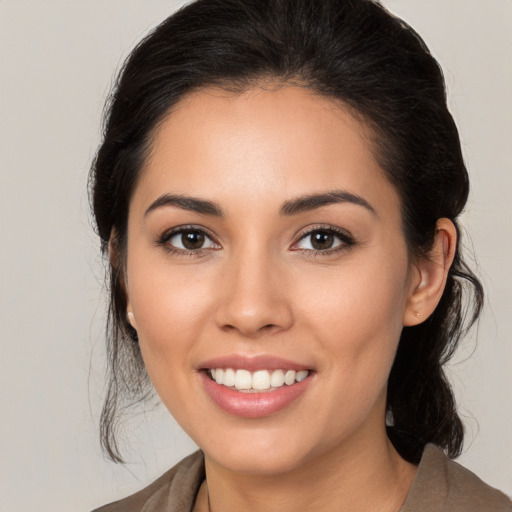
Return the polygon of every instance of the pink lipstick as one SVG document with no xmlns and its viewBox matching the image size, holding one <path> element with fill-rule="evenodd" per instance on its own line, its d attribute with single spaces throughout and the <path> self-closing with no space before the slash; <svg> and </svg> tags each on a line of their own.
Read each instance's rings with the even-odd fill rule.
<svg viewBox="0 0 512 512">
<path fill-rule="evenodd" d="M 227 413 L 246 418 L 259 418 L 274 414 L 288 407 L 303 395 L 312 381 L 314 373 L 311 367 L 292 361 L 272 356 L 245 356 L 234 355 L 208 360 L 201 364 L 198 373 L 207 394 L 214 403 Z"/>
</svg>

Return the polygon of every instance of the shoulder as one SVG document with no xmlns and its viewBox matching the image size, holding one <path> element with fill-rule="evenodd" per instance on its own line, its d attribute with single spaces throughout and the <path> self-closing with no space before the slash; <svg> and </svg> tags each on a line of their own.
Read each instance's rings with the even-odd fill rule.
<svg viewBox="0 0 512 512">
<path fill-rule="evenodd" d="M 96 509 L 92 512 L 150 512 L 164 510 L 176 512 L 189 512 L 193 505 L 197 491 L 204 478 L 204 462 L 202 452 L 197 451 L 184 459 L 148 486 L 138 492 L 127 497 Z"/>
<path fill-rule="evenodd" d="M 475 512 L 479 511 L 500 512 L 512 512 L 512 501 L 503 493 L 485 483 L 473 473 L 456 462 L 450 459 L 436 446 L 429 444 L 425 448 L 422 458 L 419 465 L 417 474 L 405 503 L 400 512 L 430 512 L 434 510 L 438 512 Z"/>
</svg>

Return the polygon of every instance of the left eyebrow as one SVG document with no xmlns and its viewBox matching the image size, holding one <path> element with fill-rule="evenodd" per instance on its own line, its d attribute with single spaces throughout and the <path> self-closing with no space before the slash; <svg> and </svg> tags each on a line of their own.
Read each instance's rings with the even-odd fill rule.
<svg viewBox="0 0 512 512">
<path fill-rule="evenodd" d="M 376 210 L 362 197 L 343 190 L 335 190 L 322 193 L 305 195 L 284 203 L 280 210 L 280 216 L 289 216 L 313 210 L 329 204 L 340 203 L 351 203 L 363 207 L 376 216 Z"/>
</svg>

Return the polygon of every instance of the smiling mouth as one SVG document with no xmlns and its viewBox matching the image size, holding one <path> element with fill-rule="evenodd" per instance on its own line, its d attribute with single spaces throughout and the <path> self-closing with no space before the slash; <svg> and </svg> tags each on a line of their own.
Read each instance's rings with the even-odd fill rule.
<svg viewBox="0 0 512 512">
<path fill-rule="evenodd" d="M 285 386 L 291 386 L 302 381 L 308 377 L 310 373 L 309 369 L 300 371 L 279 369 L 275 370 L 260 370 L 253 372 L 244 369 L 222 368 L 213 368 L 206 370 L 207 375 L 218 384 L 243 393 L 258 393 L 270 391 L 274 391 Z"/>
</svg>

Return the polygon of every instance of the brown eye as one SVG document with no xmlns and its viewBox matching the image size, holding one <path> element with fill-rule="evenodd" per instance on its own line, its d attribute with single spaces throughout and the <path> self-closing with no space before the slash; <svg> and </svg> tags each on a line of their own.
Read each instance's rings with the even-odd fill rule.
<svg viewBox="0 0 512 512">
<path fill-rule="evenodd" d="M 181 233 L 181 240 L 183 247 L 189 250 L 196 250 L 202 248 L 205 241 L 205 236 L 203 233 L 196 231 L 186 231 Z"/>
<path fill-rule="evenodd" d="M 333 234 L 328 232 L 322 231 L 316 231 L 310 234 L 312 247 L 317 250 L 324 250 L 332 248 L 335 238 Z"/>
<path fill-rule="evenodd" d="M 176 229 L 169 233 L 163 235 L 158 244 L 164 246 L 169 250 L 173 252 L 187 252 L 196 251 L 198 252 L 207 249 L 220 249 L 219 245 L 215 243 L 209 235 L 200 229 L 196 229 L 183 227 Z"/>
<path fill-rule="evenodd" d="M 313 253 L 323 253 L 328 254 L 339 249 L 347 248 L 353 246 L 355 242 L 351 235 L 350 235 L 342 229 L 332 227 L 334 228 L 318 228 L 310 231 L 304 234 L 297 243 L 293 246 L 293 250 L 298 250 L 307 251 Z"/>
</svg>

